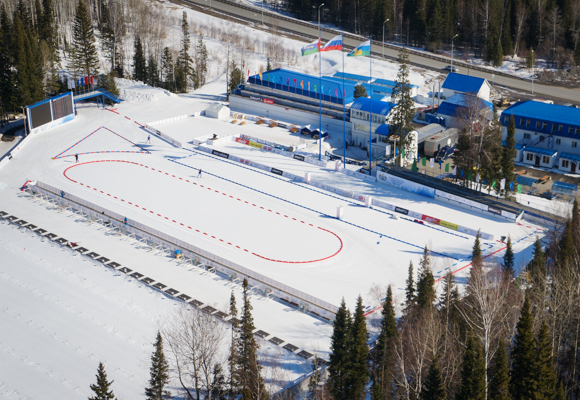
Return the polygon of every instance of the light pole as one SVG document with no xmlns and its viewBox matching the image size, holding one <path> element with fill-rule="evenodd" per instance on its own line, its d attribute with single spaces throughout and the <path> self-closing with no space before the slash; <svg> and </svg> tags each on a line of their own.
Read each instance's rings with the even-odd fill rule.
<svg viewBox="0 0 580 400">
<path fill-rule="evenodd" d="M 388 20 L 384 21 L 383 26 L 383 52 L 382 56 L 384 60 L 384 56 L 385 40 L 385 26 L 386 22 L 387 22 L 391 19 L 386 19 Z"/>
<path fill-rule="evenodd" d="M 532 71 L 531 80 L 532 97 L 534 93 L 533 88 L 534 70 L 533 72 L 534 66 L 534 60 L 533 49 L 531 49 L 531 67 Z"/>
<path fill-rule="evenodd" d="M 453 60 L 454 56 L 453 45 L 454 40 L 458 35 L 459 34 L 455 34 L 452 38 L 452 46 L 451 63 L 451 72 L 453 72 Z"/>
<path fill-rule="evenodd" d="M 322 133 L 321 110 L 321 106 L 322 94 L 319 98 L 319 162 L 321 159 L 321 153 Z M 320 8 L 325 5 L 324 4 L 323 2 L 318 8 L 318 19 L 319 41 L 318 45 L 320 46 L 321 35 L 320 14 Z M 320 88 L 318 89 L 321 89 L 321 55 L 319 52 L 319 84 Z"/>
<path fill-rule="evenodd" d="M 262 0 L 261 4 L 262 6 L 261 8 L 262 12 L 262 25 L 264 25 L 264 18 L 263 9 L 264 11 L 263 7 L 264 0 Z"/>
</svg>

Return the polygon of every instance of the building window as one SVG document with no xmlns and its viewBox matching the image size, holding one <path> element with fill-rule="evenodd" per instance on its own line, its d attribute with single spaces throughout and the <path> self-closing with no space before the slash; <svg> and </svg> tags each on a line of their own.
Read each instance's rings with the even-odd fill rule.
<svg viewBox="0 0 580 400">
<path fill-rule="evenodd" d="M 561 167 L 565 168 L 569 168 L 569 161 L 567 160 L 562 160 Z"/>
<path fill-rule="evenodd" d="M 559 125 L 558 132 L 563 132 L 563 125 Z"/>
<path fill-rule="evenodd" d="M 575 129 L 575 133 L 576 135 L 580 134 L 580 128 L 576 127 Z"/>
<path fill-rule="evenodd" d="M 367 132 L 369 132 L 369 125 L 365 124 L 361 124 L 355 123 L 354 125 L 354 129 L 357 130 Z"/>
<path fill-rule="evenodd" d="M 577 143 L 578 142 L 574 141 L 572 143 L 572 148 L 576 148 L 577 147 Z"/>
<path fill-rule="evenodd" d="M 531 122 L 530 118 L 529 120 L 528 118 L 526 122 L 526 127 L 529 127 Z"/>
<path fill-rule="evenodd" d="M 570 126 L 569 128 L 569 132 L 567 133 L 572 134 L 573 134 L 574 130 L 573 127 Z"/>
<path fill-rule="evenodd" d="M 531 134 L 529 133 L 524 133 L 524 139 L 531 139 Z"/>
<path fill-rule="evenodd" d="M 547 156 L 543 156 L 542 161 L 545 164 L 549 164 L 550 160 L 551 159 Z"/>
<path fill-rule="evenodd" d="M 557 138 L 559 139 L 556 139 L 556 145 L 560 145 L 561 143 L 561 139 Z"/>
<path fill-rule="evenodd" d="M 557 125 L 555 124 L 553 124 L 552 127 L 552 133 L 554 133 L 557 129 Z"/>
<path fill-rule="evenodd" d="M 547 128 L 547 124 L 548 123 L 544 122 L 542 124 L 542 130 L 545 130 Z"/>
<path fill-rule="evenodd" d="M 531 153 L 527 153 L 526 156 L 526 160 L 529 161 L 533 161 L 533 154 Z"/>
<path fill-rule="evenodd" d="M 542 122 L 538 121 L 536 123 L 536 129 L 540 129 L 541 123 Z"/>
<path fill-rule="evenodd" d="M 523 126 L 524 126 L 525 121 L 522 117 L 520 120 L 520 125 Z"/>
</svg>

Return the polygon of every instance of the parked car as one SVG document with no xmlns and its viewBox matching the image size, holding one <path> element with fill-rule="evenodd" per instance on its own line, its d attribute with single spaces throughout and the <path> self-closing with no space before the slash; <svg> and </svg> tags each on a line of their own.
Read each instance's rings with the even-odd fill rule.
<svg viewBox="0 0 580 400">
<path fill-rule="evenodd" d="M 445 146 L 440 149 L 435 158 L 435 160 L 437 163 L 441 161 L 444 161 L 450 157 L 455 151 L 455 146 Z"/>
<path fill-rule="evenodd" d="M 451 65 L 448 65 L 443 69 L 451 72 L 457 72 L 460 70 L 456 67 Z"/>
</svg>

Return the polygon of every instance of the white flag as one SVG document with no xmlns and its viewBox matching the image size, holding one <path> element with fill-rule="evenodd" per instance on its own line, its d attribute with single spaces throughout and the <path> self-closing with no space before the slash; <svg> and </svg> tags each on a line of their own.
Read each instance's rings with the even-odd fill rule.
<svg viewBox="0 0 580 400">
<path fill-rule="evenodd" d="M 505 178 L 500 181 L 500 186 L 501 190 L 504 190 L 505 188 L 506 179 Z"/>
<path fill-rule="evenodd" d="M 455 166 L 452 172 L 452 173 L 455 177 L 457 173 L 457 167 Z"/>
<path fill-rule="evenodd" d="M 414 158 L 413 157 L 413 152 L 409 151 L 408 155 L 408 159 L 411 163 L 412 162 Z"/>
<path fill-rule="evenodd" d="M 434 163 L 435 159 L 433 158 L 431 158 L 430 161 L 430 167 L 433 168 L 434 168 Z"/>
<path fill-rule="evenodd" d="M 476 183 L 479 184 L 480 180 L 480 174 L 478 173 L 476 177 Z"/>
<path fill-rule="evenodd" d="M 386 156 L 390 156 L 391 152 L 391 145 L 389 144 L 387 144 L 385 148 L 385 154 Z"/>
</svg>

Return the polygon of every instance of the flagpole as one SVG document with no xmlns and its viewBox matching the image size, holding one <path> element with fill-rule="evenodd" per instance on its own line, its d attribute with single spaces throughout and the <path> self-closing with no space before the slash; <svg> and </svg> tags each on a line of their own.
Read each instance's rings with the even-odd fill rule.
<svg viewBox="0 0 580 400">
<path fill-rule="evenodd" d="M 370 124 L 369 139 L 369 176 L 371 176 L 372 166 L 372 35 L 370 35 L 369 46 L 370 73 L 369 89 L 370 93 L 369 92 L 370 98 L 370 116 L 369 120 Z"/>
<path fill-rule="evenodd" d="M 321 89 L 321 45 L 321 36 L 320 13 L 320 8 L 325 5 L 324 4 L 323 2 L 318 8 L 318 26 L 319 40 L 318 44 L 319 52 L 319 85 Z M 320 96 L 319 99 L 319 132 L 320 130 L 319 139 L 319 161 L 321 161 L 321 154 L 322 132 L 321 109 L 321 104 L 322 96 Z"/>
<path fill-rule="evenodd" d="M 344 147 L 343 156 L 344 154 L 343 161 L 343 168 L 346 169 L 346 132 L 345 117 L 346 113 L 345 108 L 345 88 L 344 83 L 345 85 L 345 79 L 344 75 L 345 71 L 344 60 L 344 51 L 341 47 L 342 54 L 343 72 L 343 85 L 342 89 L 343 99 L 343 135 Z M 344 46 L 344 30 L 342 33 L 342 46 Z"/>
</svg>

